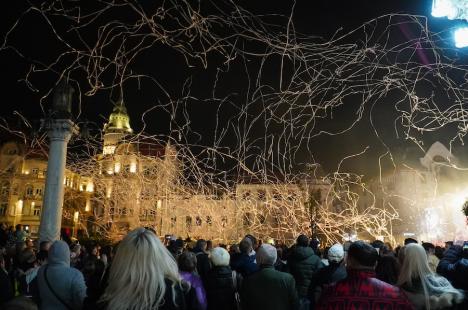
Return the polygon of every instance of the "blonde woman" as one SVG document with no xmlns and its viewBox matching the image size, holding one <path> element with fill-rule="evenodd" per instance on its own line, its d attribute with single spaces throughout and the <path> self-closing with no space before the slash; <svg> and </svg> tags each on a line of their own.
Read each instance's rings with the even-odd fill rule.
<svg viewBox="0 0 468 310">
<path fill-rule="evenodd" d="M 446 278 L 437 275 L 432 272 L 429 266 L 426 251 L 420 244 L 409 244 L 404 247 L 404 258 L 397 284 L 406 294 L 416 309 L 425 309 L 429 310 L 438 309 L 446 309 L 462 302 L 464 296 L 462 292 L 454 288 Z"/>
<path fill-rule="evenodd" d="M 111 266 L 108 285 L 101 299 L 99 308 L 113 310 L 148 310 L 157 309 L 161 310 L 171 309 L 184 310 L 189 308 L 185 299 L 189 291 L 189 286 L 182 282 L 176 262 L 172 256 L 159 240 L 154 233 L 143 228 L 138 228 L 128 233 L 119 246 Z"/>
</svg>

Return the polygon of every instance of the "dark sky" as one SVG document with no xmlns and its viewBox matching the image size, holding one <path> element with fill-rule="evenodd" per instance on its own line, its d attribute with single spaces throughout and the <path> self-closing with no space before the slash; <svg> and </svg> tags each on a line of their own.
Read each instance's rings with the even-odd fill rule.
<svg viewBox="0 0 468 310">
<path fill-rule="evenodd" d="M 29 89 L 23 79 L 31 68 L 32 60 L 50 61 L 61 45 L 51 34 L 50 28 L 36 15 L 29 14 L 21 20 L 18 29 L 8 38 L 11 45 L 17 46 L 26 59 L 22 59 L 10 49 L 0 51 L 0 72 L 2 81 L 0 90 L 3 95 L 1 117 L 10 118 L 16 110 L 32 122 L 43 115 L 38 100 L 55 81 L 56 75 L 45 73 L 31 74 L 31 80 L 38 91 L 34 92 Z M 431 0 L 358 0 L 354 1 L 298 0 L 295 5 L 293 19 L 296 31 L 307 36 L 321 36 L 325 42 L 339 29 L 345 33 L 378 16 L 397 13 L 429 16 L 428 21 L 430 31 L 439 32 L 449 41 L 448 33 L 442 31 L 454 25 L 447 21 L 430 18 Z M 141 61 L 134 63 L 133 71 L 149 72 L 158 79 L 173 99 L 184 96 L 183 86 L 191 76 L 190 84 L 191 94 L 200 98 L 208 98 L 216 78 L 217 66 L 209 65 L 206 69 L 201 67 L 187 68 L 183 56 L 166 47 L 159 46 L 141 54 Z M 298 162 L 310 162 L 310 156 L 322 163 L 329 170 L 333 170 L 341 157 L 363 150 L 368 144 L 372 150 L 369 156 L 376 156 L 383 150 L 382 145 L 372 134 L 367 120 L 358 125 L 354 131 L 338 137 L 322 136 L 311 142 L 312 153 L 304 152 L 298 155 Z M 142 116 L 144 112 L 153 107 L 158 107 L 143 116 L 146 123 L 145 131 L 151 134 L 169 135 L 169 125 L 171 121 L 163 109 L 167 101 L 163 92 L 153 85 L 132 81 L 125 84 L 125 98 L 134 129 L 138 131 L 143 127 Z M 193 130 L 187 137 L 187 142 L 204 145 L 213 145 L 215 137 L 212 135 L 216 124 L 217 109 L 206 108 L 206 102 L 199 101 L 187 106 L 185 110 Z M 84 97 L 81 107 L 80 119 L 95 122 L 97 127 L 101 127 L 103 120 L 110 112 L 112 108 L 110 97 L 115 101 L 118 96 L 117 92 L 102 91 L 91 97 Z M 293 1 L 243 0 L 235 2 L 255 14 L 262 15 L 276 14 L 288 16 L 292 10 Z M 2 38 L 28 6 L 25 1 L 12 1 L 0 14 Z M 239 78 L 243 69 L 237 63 L 220 82 L 219 89 L 225 92 L 231 87 L 242 94 L 245 80 Z M 405 143 L 400 143 L 391 127 L 393 119 L 391 112 L 387 114 L 377 109 L 376 121 L 382 124 L 380 134 L 394 147 Z M 325 129 L 341 126 L 353 118 L 347 115 L 355 112 L 356 108 L 350 104 L 338 113 L 334 120 L 320 125 Z M 273 84 L 278 82 L 277 69 L 274 64 L 264 67 Z M 402 33 L 398 35 L 398 39 L 405 38 L 412 39 L 412 29 L 402 29 Z M 267 17 L 266 21 L 285 24 L 287 17 Z M 181 109 L 177 115 L 179 127 L 187 122 Z M 225 114 L 236 113 L 235 109 L 226 104 L 222 106 Z M 366 169 L 361 166 L 369 163 L 365 160 L 356 164 L 358 170 Z M 155 1 L 139 1 L 145 6 L 154 6 Z M 222 146 L 236 143 L 231 136 Z M 90 29 L 85 33 L 91 37 L 95 36 L 95 29 Z M 439 139 L 441 134 L 437 133 L 427 139 Z M 424 62 L 424 56 L 417 55 L 419 61 Z M 63 64 L 67 63 L 67 58 L 63 58 Z M 33 1 L 36 5 L 42 1 Z M 259 65 L 252 61 L 252 66 Z"/>
</svg>

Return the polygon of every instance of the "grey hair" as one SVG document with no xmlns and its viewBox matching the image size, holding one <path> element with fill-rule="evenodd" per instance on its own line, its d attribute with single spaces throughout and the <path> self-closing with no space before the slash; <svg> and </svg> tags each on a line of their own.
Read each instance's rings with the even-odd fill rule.
<svg viewBox="0 0 468 310">
<path fill-rule="evenodd" d="M 258 250 L 256 256 L 256 260 L 258 265 L 272 265 L 276 262 L 277 258 L 277 252 L 276 248 L 269 244 L 262 244 Z"/>
</svg>

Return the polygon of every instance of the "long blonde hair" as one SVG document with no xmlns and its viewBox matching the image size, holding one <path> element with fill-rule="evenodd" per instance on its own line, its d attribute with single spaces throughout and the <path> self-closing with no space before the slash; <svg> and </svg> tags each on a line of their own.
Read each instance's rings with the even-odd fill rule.
<svg viewBox="0 0 468 310">
<path fill-rule="evenodd" d="M 173 284 L 171 288 L 173 290 L 176 284 L 180 285 L 181 278 L 180 278 L 177 265 L 173 257 L 156 236 L 154 233 L 143 228 L 138 228 L 129 232 L 119 245 L 116 255 L 112 263 L 107 287 L 100 301 L 108 304 L 106 309 L 119 310 L 156 309 L 164 302 L 163 299 L 166 289 L 165 279 L 170 280 Z M 175 302 L 175 292 L 173 291 L 173 299 L 172 302 Z"/>
<path fill-rule="evenodd" d="M 404 247 L 404 256 L 402 265 L 397 283 L 398 286 L 413 287 L 413 281 L 420 281 L 425 299 L 426 309 L 431 309 L 430 304 L 431 294 L 435 295 L 439 295 L 447 293 L 455 294 L 455 302 L 460 302 L 463 297 L 463 293 L 454 288 L 446 278 L 437 275 L 433 273 L 429 266 L 426 251 L 421 245 L 412 243 L 414 244 L 409 244 Z"/>
</svg>

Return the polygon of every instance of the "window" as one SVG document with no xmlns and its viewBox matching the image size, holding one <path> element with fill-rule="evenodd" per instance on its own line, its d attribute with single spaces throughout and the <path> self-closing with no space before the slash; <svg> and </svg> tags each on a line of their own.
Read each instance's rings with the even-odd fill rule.
<svg viewBox="0 0 468 310">
<path fill-rule="evenodd" d="M 258 190 L 257 195 L 258 199 L 262 201 L 264 201 L 266 198 L 266 191 L 264 190 Z"/>
<path fill-rule="evenodd" d="M 276 189 L 274 192 L 273 190 L 273 195 L 272 195 L 274 200 L 281 200 L 281 195 Z"/>
<path fill-rule="evenodd" d="M 248 191 L 246 192 L 244 192 L 242 196 L 243 199 L 245 200 L 249 200 L 251 195 L 252 194 Z"/>
<path fill-rule="evenodd" d="M 212 224 L 212 217 L 210 216 L 206 216 L 206 222 L 208 226 L 211 226 Z"/>
<path fill-rule="evenodd" d="M 124 164 L 124 173 L 129 173 L 131 169 L 130 168 L 130 164 L 126 164 L 125 166 Z"/>
<path fill-rule="evenodd" d="M 244 227 L 248 227 L 252 225 L 252 214 L 248 212 L 244 214 L 243 219 L 243 223 Z"/>
<path fill-rule="evenodd" d="M 13 186 L 13 195 L 18 195 L 18 186 L 19 185 L 15 184 Z"/>
<path fill-rule="evenodd" d="M 43 190 L 42 188 L 36 188 L 35 194 L 39 196 L 42 196 Z"/>
<path fill-rule="evenodd" d="M 5 216 L 7 210 L 8 204 L 6 203 L 2 203 L 0 206 L 0 216 Z"/>
<path fill-rule="evenodd" d="M 39 170 L 38 168 L 32 168 L 31 173 L 32 175 L 36 175 L 37 177 Z"/>
<path fill-rule="evenodd" d="M 171 228 L 174 228 L 176 226 L 177 218 L 178 217 L 173 216 L 175 217 L 171 217 L 170 221 L 171 219 Z"/>
<path fill-rule="evenodd" d="M 202 220 L 200 216 L 196 216 L 195 222 L 196 226 L 201 226 L 202 224 Z"/>
<path fill-rule="evenodd" d="M 9 182 L 4 182 L 2 185 L 1 192 L 2 196 L 8 196 L 9 192 L 9 186 L 10 186 Z"/>
<path fill-rule="evenodd" d="M 222 227 L 226 227 L 227 226 L 228 220 L 226 216 L 223 216 L 221 220 L 221 223 Z"/>
<path fill-rule="evenodd" d="M 190 216 L 186 216 L 186 227 L 188 231 L 190 231 L 192 227 L 192 217 Z"/>
<path fill-rule="evenodd" d="M 13 155 L 17 154 L 17 152 L 16 148 L 10 148 L 12 149 L 8 149 L 6 153 L 9 155 Z"/>
<path fill-rule="evenodd" d="M 29 184 L 26 188 L 26 192 L 25 190 L 27 196 L 32 196 L 34 191 L 33 192 L 33 187 L 30 185 Z"/>
<path fill-rule="evenodd" d="M 41 212 L 41 207 L 39 206 L 35 206 L 33 210 L 33 215 L 36 216 L 40 216 Z"/>
<path fill-rule="evenodd" d="M 266 220 L 265 216 L 262 214 L 260 214 L 258 218 L 260 223 L 260 224 L 264 224 Z"/>
</svg>

